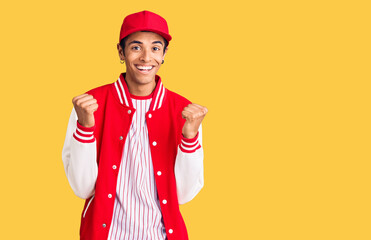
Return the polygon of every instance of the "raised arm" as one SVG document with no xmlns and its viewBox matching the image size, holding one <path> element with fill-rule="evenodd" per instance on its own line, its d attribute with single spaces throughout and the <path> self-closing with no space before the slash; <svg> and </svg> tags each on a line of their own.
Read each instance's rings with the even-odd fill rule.
<svg viewBox="0 0 371 240">
<path fill-rule="evenodd" d="M 95 191 L 95 183 L 97 178 L 98 168 L 96 158 L 96 143 L 94 135 L 93 135 L 95 127 L 94 116 L 93 114 L 97 107 L 96 101 L 92 100 L 92 95 L 83 94 L 73 99 L 74 107 L 72 110 L 69 120 L 66 136 L 62 152 L 62 158 L 66 175 L 73 191 L 80 198 L 86 199 L 93 195 Z M 94 119 L 90 119 L 92 115 Z"/>
<path fill-rule="evenodd" d="M 179 204 L 183 204 L 189 202 L 197 195 L 204 185 L 204 176 L 203 159 L 204 157 L 202 145 L 202 125 L 201 123 L 207 112 L 207 108 L 196 104 L 190 104 L 182 111 L 182 117 L 186 119 L 182 132 L 182 140 L 178 147 L 175 165 L 175 174 L 177 187 L 177 191 Z"/>
</svg>

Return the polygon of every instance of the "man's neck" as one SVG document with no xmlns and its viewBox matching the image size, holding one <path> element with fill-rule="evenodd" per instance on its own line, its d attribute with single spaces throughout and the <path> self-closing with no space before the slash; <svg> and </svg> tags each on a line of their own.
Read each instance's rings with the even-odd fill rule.
<svg viewBox="0 0 371 240">
<path fill-rule="evenodd" d="M 129 75 L 127 74 L 126 73 L 125 80 L 126 81 L 128 88 L 129 92 L 133 95 L 138 96 L 147 96 L 151 94 L 154 90 L 156 86 L 156 82 L 154 78 L 150 83 L 144 84 L 138 84 L 137 81 L 133 81 Z"/>
</svg>

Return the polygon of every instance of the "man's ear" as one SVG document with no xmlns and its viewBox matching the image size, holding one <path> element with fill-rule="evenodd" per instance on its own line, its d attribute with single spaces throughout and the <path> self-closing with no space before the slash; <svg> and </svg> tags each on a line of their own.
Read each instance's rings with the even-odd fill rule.
<svg viewBox="0 0 371 240">
<path fill-rule="evenodd" d="M 167 53 L 168 49 L 168 48 L 167 46 L 164 52 L 163 58 L 164 58 L 166 53 Z"/>
<path fill-rule="evenodd" d="M 118 42 L 117 47 L 118 52 L 120 59 L 122 58 L 123 60 L 125 57 L 124 48 L 123 50 L 121 46 Z"/>
</svg>

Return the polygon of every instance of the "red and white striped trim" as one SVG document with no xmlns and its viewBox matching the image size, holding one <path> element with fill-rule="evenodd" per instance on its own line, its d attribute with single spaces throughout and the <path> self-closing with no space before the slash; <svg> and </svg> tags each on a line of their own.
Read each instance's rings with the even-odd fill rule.
<svg viewBox="0 0 371 240">
<path fill-rule="evenodd" d="M 162 83 L 161 81 L 159 86 L 157 93 L 155 97 L 155 102 L 154 102 L 152 111 L 156 110 L 154 109 L 159 109 L 162 105 L 163 100 L 165 92 L 165 89 Z"/>
<path fill-rule="evenodd" d="M 78 123 L 78 121 L 77 120 L 77 125 L 76 130 L 73 135 L 74 138 L 78 141 L 84 143 L 90 143 L 95 141 L 95 138 L 93 134 L 94 134 L 95 126 L 89 128 L 85 127 L 84 127 Z"/>
<path fill-rule="evenodd" d="M 127 85 L 124 79 L 124 75 L 122 74 L 121 73 L 118 79 L 114 84 L 117 93 L 121 104 L 122 104 L 128 107 L 132 107 L 132 102 L 129 100 L 131 99 L 129 90 L 128 89 Z M 154 93 L 153 98 L 154 101 L 152 101 L 150 110 L 151 109 L 153 111 L 157 109 L 161 108 L 165 95 L 166 90 L 161 81 L 161 79 L 157 74 L 156 77 L 156 87 L 154 91 L 152 92 Z"/>
<path fill-rule="evenodd" d="M 115 83 L 116 90 L 119 96 L 120 100 L 120 101 L 123 105 L 123 100 L 121 99 L 124 99 L 125 103 L 126 106 L 130 107 L 129 104 L 128 99 L 127 95 L 128 97 L 128 90 L 126 93 L 125 89 L 126 91 L 126 83 L 124 80 L 124 85 L 122 82 L 120 78 L 120 76 L 117 81 Z M 117 86 L 118 84 L 119 86 L 119 87 Z M 124 86 L 125 84 L 125 88 Z"/>
<path fill-rule="evenodd" d="M 119 99 L 122 105 L 123 103 L 123 101 L 119 90 L 117 82 L 119 82 L 119 80 L 114 83 L 116 90 L 118 94 Z"/>
<path fill-rule="evenodd" d="M 182 135 L 181 144 L 179 146 L 182 152 L 188 153 L 192 153 L 196 151 L 197 149 L 201 148 L 201 145 L 199 144 L 198 137 L 199 133 L 197 133 L 197 134 L 194 138 L 190 139 L 188 139 L 183 136 Z"/>
</svg>

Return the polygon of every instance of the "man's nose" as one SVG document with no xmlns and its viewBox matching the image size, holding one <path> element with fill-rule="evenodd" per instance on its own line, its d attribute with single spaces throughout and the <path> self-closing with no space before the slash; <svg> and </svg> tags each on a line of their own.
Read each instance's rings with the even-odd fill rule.
<svg viewBox="0 0 371 240">
<path fill-rule="evenodd" d="M 145 62 L 149 62 L 150 60 L 150 54 L 151 54 L 149 50 L 144 49 L 142 53 L 140 61 L 141 60 Z"/>
</svg>

